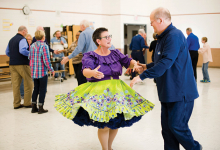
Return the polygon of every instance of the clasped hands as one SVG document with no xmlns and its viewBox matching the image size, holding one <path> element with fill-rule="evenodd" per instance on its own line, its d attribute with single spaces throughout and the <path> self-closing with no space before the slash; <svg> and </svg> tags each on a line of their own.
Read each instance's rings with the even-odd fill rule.
<svg viewBox="0 0 220 150">
<path fill-rule="evenodd" d="M 147 68 L 146 64 L 136 63 L 135 63 L 133 68 L 133 72 L 138 72 L 140 74 L 144 72 Z M 142 81 L 139 76 L 135 77 L 134 77 L 130 83 L 130 84 L 131 89 L 134 85 L 135 84 L 140 81 Z"/>
<path fill-rule="evenodd" d="M 138 72 L 140 74 L 144 72 L 142 71 L 145 71 L 147 69 L 146 64 L 142 64 L 138 62 L 136 63 L 135 63 L 133 68 L 133 72 Z"/>
</svg>

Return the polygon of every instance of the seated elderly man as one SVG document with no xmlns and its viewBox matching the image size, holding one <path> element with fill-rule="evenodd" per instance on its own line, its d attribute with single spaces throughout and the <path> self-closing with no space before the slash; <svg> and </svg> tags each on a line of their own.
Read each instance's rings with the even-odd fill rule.
<svg viewBox="0 0 220 150">
<path fill-rule="evenodd" d="M 55 54 L 54 52 L 53 57 L 59 57 L 61 60 L 64 56 L 64 53 L 63 52 L 64 48 L 67 48 L 68 46 L 66 41 L 62 36 L 61 38 L 61 33 L 60 31 L 56 31 L 55 33 L 55 37 L 51 39 L 51 47 L 54 51 L 55 50 L 59 51 L 58 54 Z M 55 63 L 54 70 L 57 71 L 60 66 L 60 70 L 65 70 L 65 65 L 63 65 L 60 63 Z M 65 76 L 65 72 L 62 72 L 61 77 L 62 78 L 65 80 L 67 80 L 67 78 Z M 56 73 L 55 76 L 55 80 L 59 80 L 57 79 L 58 77 L 58 73 Z"/>
</svg>

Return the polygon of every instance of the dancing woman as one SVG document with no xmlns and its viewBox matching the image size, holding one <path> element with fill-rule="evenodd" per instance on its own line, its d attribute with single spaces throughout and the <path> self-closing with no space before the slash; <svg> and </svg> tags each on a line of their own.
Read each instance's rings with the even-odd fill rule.
<svg viewBox="0 0 220 150">
<path fill-rule="evenodd" d="M 98 128 L 98 137 L 101 144 L 103 150 L 112 150 L 112 144 L 115 137 L 118 131 L 118 128 L 125 127 L 129 127 L 133 125 L 133 123 L 138 122 L 144 114 L 153 109 L 154 104 L 144 98 L 139 94 L 132 89 L 118 77 L 122 74 L 122 67 L 128 68 L 132 68 L 137 66 L 137 62 L 134 60 L 123 54 L 118 50 L 110 50 L 107 48 L 111 47 L 111 36 L 106 28 L 99 28 L 94 31 L 93 36 L 93 40 L 98 47 L 96 50 L 85 53 L 82 60 L 82 68 L 83 74 L 89 82 L 83 84 L 77 87 L 66 94 L 60 94 L 56 96 L 55 104 L 55 108 L 64 116 L 69 119 L 73 120 L 73 122 L 81 126 L 93 126 Z"/>
</svg>

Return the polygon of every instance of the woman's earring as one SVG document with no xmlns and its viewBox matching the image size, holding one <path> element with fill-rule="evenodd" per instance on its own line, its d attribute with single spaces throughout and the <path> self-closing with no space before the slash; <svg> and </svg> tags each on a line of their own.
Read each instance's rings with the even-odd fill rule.
<svg viewBox="0 0 220 150">
<path fill-rule="evenodd" d="M 101 49 L 101 44 L 100 47 Z"/>
</svg>

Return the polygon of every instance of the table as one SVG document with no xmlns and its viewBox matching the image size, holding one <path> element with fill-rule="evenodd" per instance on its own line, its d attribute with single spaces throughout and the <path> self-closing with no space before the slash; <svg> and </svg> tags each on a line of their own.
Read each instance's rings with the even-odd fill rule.
<svg viewBox="0 0 220 150">
<path fill-rule="evenodd" d="M 9 64 L 7 63 L 0 63 L 0 68 L 8 68 L 9 66 Z"/>
</svg>

